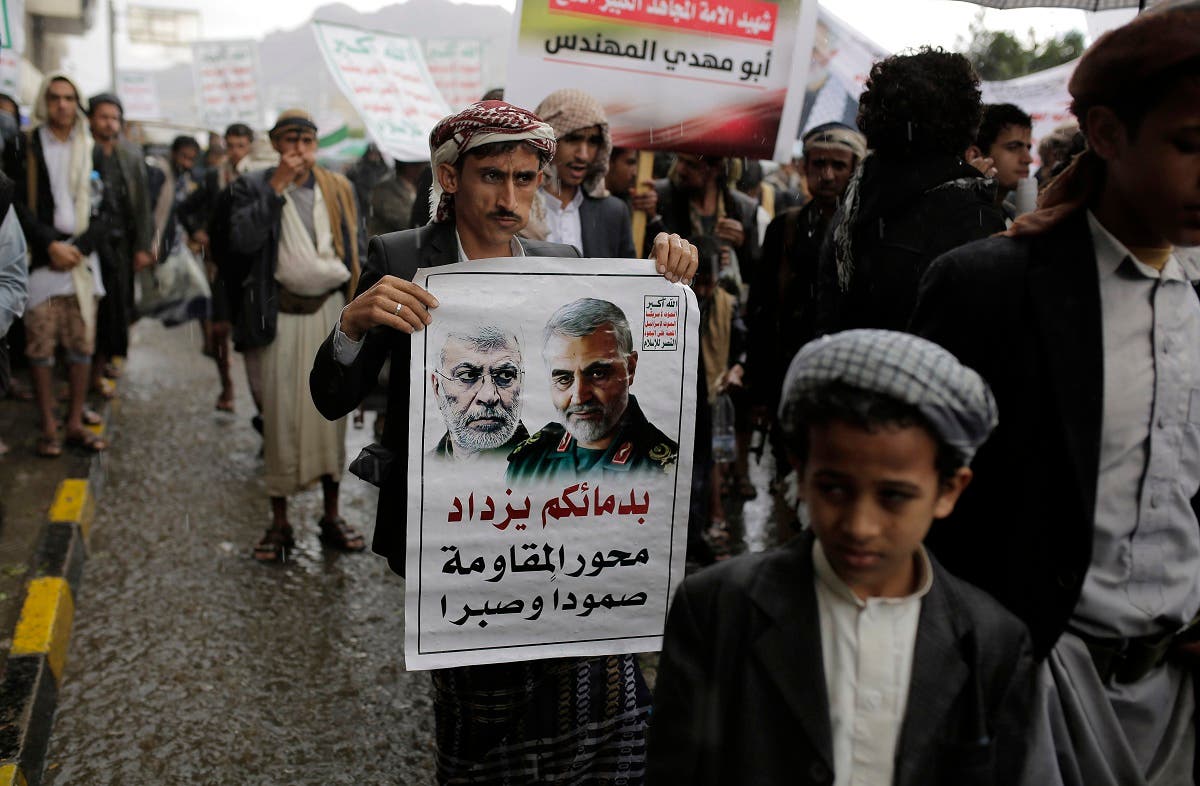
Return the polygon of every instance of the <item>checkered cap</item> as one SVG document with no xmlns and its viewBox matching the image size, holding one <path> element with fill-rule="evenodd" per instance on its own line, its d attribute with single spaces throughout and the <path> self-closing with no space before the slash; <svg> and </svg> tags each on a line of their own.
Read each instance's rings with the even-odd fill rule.
<svg viewBox="0 0 1200 786">
<path fill-rule="evenodd" d="M 803 428 L 797 403 L 805 394 L 831 383 L 839 383 L 897 399 L 916 408 L 947 444 L 958 451 L 967 465 L 998 423 L 998 410 L 992 391 L 978 373 L 960 363 L 950 352 L 927 340 L 910 334 L 884 330 L 860 329 L 847 331 L 814 340 L 803 347 L 792 361 L 784 382 L 779 413 L 781 424 L 788 434 Z"/>
</svg>

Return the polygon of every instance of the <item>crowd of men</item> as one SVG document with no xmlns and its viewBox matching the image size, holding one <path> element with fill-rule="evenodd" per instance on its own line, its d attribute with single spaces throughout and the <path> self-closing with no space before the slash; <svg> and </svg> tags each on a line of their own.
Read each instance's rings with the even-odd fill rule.
<svg viewBox="0 0 1200 786">
<path fill-rule="evenodd" d="M 262 563 L 285 561 L 295 541 L 286 499 L 319 481 L 325 498 L 320 540 L 331 549 L 363 551 L 368 540 L 338 512 L 346 420 L 386 378 L 378 444 L 353 469 L 381 487 L 372 548 L 404 575 L 410 335 L 431 328 L 439 351 L 429 384 L 446 423 L 434 467 L 480 460 L 506 462 L 509 478 L 604 472 L 614 463 L 657 472 L 691 450 L 693 470 L 688 556 L 695 567 L 673 603 L 653 697 L 634 655 L 521 662 L 433 671 L 439 783 L 465 783 L 1164 784 L 1196 783 L 1195 669 L 1200 648 L 1200 429 L 1195 381 L 1200 372 L 1200 219 L 1200 8 L 1185 2 L 1150 11 L 1091 46 L 1069 82 L 1077 123 L 1040 140 L 1035 174 L 1031 116 L 1014 105 L 982 105 L 978 77 L 964 56 L 928 48 L 876 62 L 861 97 L 856 126 L 827 122 L 804 133 L 796 161 L 786 167 L 680 152 L 659 177 L 638 182 L 638 151 L 614 147 L 603 105 L 579 89 L 557 90 L 530 111 L 493 96 L 441 121 L 430 134 L 430 161 L 389 161 L 374 148 L 344 176 L 316 164 L 317 126 L 304 110 L 284 111 L 267 134 L 273 155 L 252 156 L 253 130 L 231 125 L 220 157 L 198 174 L 196 139 L 176 138 L 168 161 L 154 164 L 121 137 L 121 101 L 108 93 L 84 102 L 70 77 L 48 75 L 24 135 L 2 123 L 11 113 L 0 95 L 4 171 L 0 185 L 0 329 L 26 358 L 41 422 L 38 455 L 108 448 L 88 428 L 87 391 L 110 395 L 136 311 L 132 278 L 186 248 L 210 263 L 204 352 L 216 361 L 217 409 L 233 410 L 230 347 L 242 353 L 260 432 L 271 522 L 252 553 Z M 434 296 L 411 281 L 416 269 L 496 256 L 633 258 L 640 246 L 668 281 L 691 283 L 701 306 L 696 445 L 678 445 L 647 420 L 632 392 L 638 359 L 624 314 L 614 304 L 587 297 L 561 307 L 545 329 L 556 420 L 533 432 L 520 420 L 521 350 L 515 337 L 493 323 L 443 331 Z M 726 503 L 759 494 L 746 470 L 753 431 L 765 433 L 776 461 L 772 492 L 798 488 L 794 520 L 779 549 L 732 558 Z M 737 443 L 732 457 L 714 452 L 713 427 L 731 404 Z M 65 364 L 69 406 L 58 420 L 55 364 Z M 645 235 L 634 237 L 634 211 L 645 214 Z"/>
</svg>

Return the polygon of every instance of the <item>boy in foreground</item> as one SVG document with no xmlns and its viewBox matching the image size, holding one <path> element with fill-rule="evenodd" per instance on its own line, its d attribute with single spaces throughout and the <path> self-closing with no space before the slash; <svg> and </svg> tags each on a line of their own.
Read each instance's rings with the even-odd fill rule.
<svg viewBox="0 0 1200 786">
<path fill-rule="evenodd" d="M 778 550 L 736 558 L 686 579 L 677 591 L 667 622 L 649 737 L 648 784 L 1011 784 L 1023 782 L 1034 733 L 1035 668 L 1026 627 L 989 597 L 945 572 L 921 545 L 933 521 L 948 515 L 971 478 L 970 460 L 998 421 L 994 398 L 982 379 L 935 344 L 904 333 L 856 329 L 810 343 L 795 357 L 785 380 L 779 414 L 791 459 L 798 473 L 811 530 Z"/>
</svg>

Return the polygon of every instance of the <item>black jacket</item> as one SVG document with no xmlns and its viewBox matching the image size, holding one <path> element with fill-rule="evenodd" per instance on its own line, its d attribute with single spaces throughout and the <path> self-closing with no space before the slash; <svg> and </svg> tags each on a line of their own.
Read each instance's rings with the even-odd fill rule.
<svg viewBox="0 0 1200 786">
<path fill-rule="evenodd" d="M 819 267 L 817 329 L 822 334 L 854 328 L 877 328 L 904 330 L 915 306 L 920 279 L 934 258 L 959 246 L 1006 230 L 1003 214 L 995 204 L 995 186 L 972 167 L 954 156 L 890 162 L 871 156 L 864 160 L 859 182 L 860 204 L 852 232 L 853 272 L 847 291 L 841 291 L 838 281 L 834 230 L 845 220 L 844 205 L 834 217 L 828 238 L 822 249 Z"/>
<path fill-rule="evenodd" d="M 582 235 L 582 256 L 593 258 L 637 258 L 632 236 L 632 226 L 629 208 L 622 200 L 612 196 L 598 198 L 585 195 L 580 211 Z"/>
<path fill-rule="evenodd" d="M 809 533 L 778 549 L 735 558 L 687 577 L 676 592 L 667 620 L 648 739 L 647 786 L 691 786 L 833 784 L 834 775 L 831 726 Z M 897 744 L 894 780 L 895 786 L 1007 786 L 1017 782 L 1027 755 L 1036 673 L 1025 626 L 986 595 L 953 577 L 931 559 L 935 579 L 921 606 L 908 699 Z"/>
<path fill-rule="evenodd" d="M 737 255 L 740 273 L 743 281 L 749 283 L 753 278 L 753 272 L 759 257 L 759 244 L 757 212 L 757 204 L 749 197 L 728 187 L 720 191 L 726 217 L 737 219 L 742 225 L 744 232 L 743 244 L 733 249 Z M 687 194 L 666 178 L 654 182 L 658 197 L 658 209 L 665 231 L 678 234 L 685 238 L 692 238 L 696 233 L 691 220 L 690 200 Z"/>
<path fill-rule="evenodd" d="M 67 238 L 55 229 L 54 223 L 55 205 L 47 167 L 45 161 L 39 126 L 30 131 L 26 140 L 25 155 L 12 161 L 13 169 L 12 178 L 15 184 L 14 207 L 26 239 L 30 254 L 30 269 L 49 266 L 49 244 Z M 73 242 L 85 254 L 90 254 L 98 245 L 95 239 L 103 236 L 108 230 L 98 221 L 92 221 L 84 235 L 75 237 Z M 84 133 L 88 133 L 87 129 L 80 129 Z"/>
<path fill-rule="evenodd" d="M 1099 278 L 1086 215 L 1081 211 L 1050 232 L 1031 239 L 991 238 L 959 248 L 935 261 L 923 282 L 911 329 L 949 349 L 965 364 L 977 370 L 991 386 L 999 406 L 1000 424 L 973 462 L 975 477 L 948 520 L 935 523 L 927 542 L 948 569 L 990 593 L 1029 625 L 1038 657 L 1046 655 L 1065 628 L 1078 600 L 1091 561 L 1103 410 L 1104 365 Z"/>
<path fill-rule="evenodd" d="M 278 284 L 275 279 L 284 197 L 275 193 L 269 182 L 276 168 L 272 168 L 243 175 L 230 186 L 229 235 L 230 266 L 222 270 L 228 281 L 241 283 L 241 290 L 232 292 L 230 297 L 236 318 L 233 323 L 234 340 L 240 349 L 266 346 L 274 339 L 278 313 Z M 350 267 L 350 251 L 357 243 L 361 260 L 364 236 L 357 222 L 346 216 L 341 229 L 346 257 L 343 261 Z"/>
<path fill-rule="evenodd" d="M 391 570 L 404 576 L 406 543 L 410 369 L 411 336 L 388 328 L 376 327 L 367 333 L 355 361 L 349 366 L 341 365 L 333 356 L 333 330 L 320 348 L 310 375 L 310 390 L 317 409 L 328 419 L 337 419 L 354 410 L 372 390 L 385 360 L 391 358 L 387 405 L 388 412 L 382 442 L 394 455 L 389 473 L 380 491 L 372 550 L 387 559 Z M 451 264 L 459 261 L 453 222 L 443 222 L 374 237 L 370 241 L 368 254 L 356 295 L 365 292 L 386 274 L 412 281 L 417 269 Z M 579 255 L 571 246 L 519 239 L 528 256 L 571 257 Z"/>
</svg>

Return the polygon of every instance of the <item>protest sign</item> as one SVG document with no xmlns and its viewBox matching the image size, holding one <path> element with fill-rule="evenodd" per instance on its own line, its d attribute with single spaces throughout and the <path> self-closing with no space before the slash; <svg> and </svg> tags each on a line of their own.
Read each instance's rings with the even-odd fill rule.
<svg viewBox="0 0 1200 786">
<path fill-rule="evenodd" d="M 817 27 L 807 79 L 799 138 L 816 126 L 830 122 L 840 122 L 855 127 L 859 99 L 872 65 L 877 61 L 887 57 L 887 51 L 822 7 L 818 16 Z"/>
<path fill-rule="evenodd" d="M 258 86 L 259 72 L 257 43 L 253 41 L 214 41 L 193 43 L 193 67 L 199 105 L 198 110 L 203 126 L 221 131 L 232 123 L 243 123 L 253 127 L 259 127 L 263 120 Z"/>
<path fill-rule="evenodd" d="M 369 135 L 381 150 L 396 160 L 411 162 L 429 160 L 428 136 L 434 125 L 451 111 L 434 83 L 416 39 L 374 32 L 352 27 L 324 22 L 313 22 L 313 31 L 326 63 L 340 89 L 361 117 Z"/>
<path fill-rule="evenodd" d="M 0 0 L 0 49 L 11 50 L 18 54 L 24 54 L 25 46 L 25 0 Z"/>
<path fill-rule="evenodd" d="M 25 0 L 0 0 L 0 92 L 17 98 L 21 98 L 21 62 L 25 47 Z"/>
<path fill-rule="evenodd" d="M 647 260 L 511 258 L 462 263 L 418 271 L 415 279 L 440 301 L 432 327 L 413 336 L 410 386 L 405 661 L 410 670 L 566 656 L 589 656 L 658 650 L 672 590 L 683 577 L 696 407 L 699 310 L 691 289 L 665 281 Z"/>
<path fill-rule="evenodd" d="M 533 109 L 549 92 L 568 87 L 580 88 L 598 99 L 605 108 L 615 146 L 782 160 L 790 158 L 804 94 L 789 85 L 804 85 L 818 4 L 813 0 L 519 0 L 516 12 L 516 28 L 509 60 L 508 101 Z"/>
<path fill-rule="evenodd" d="M 425 41 L 425 54 L 427 66 L 435 84 L 452 111 L 458 111 L 480 100 L 485 89 L 482 74 L 482 52 L 483 42 L 477 39 L 434 39 Z"/>
<path fill-rule="evenodd" d="M 117 93 L 123 104 L 125 118 L 131 120 L 158 120 L 163 118 L 155 77 L 152 73 L 141 71 L 120 71 L 118 75 Z"/>
</svg>

